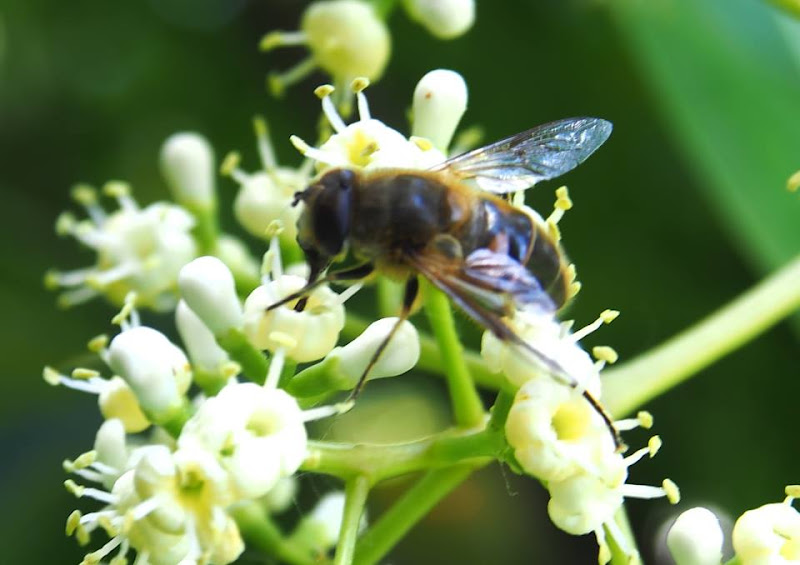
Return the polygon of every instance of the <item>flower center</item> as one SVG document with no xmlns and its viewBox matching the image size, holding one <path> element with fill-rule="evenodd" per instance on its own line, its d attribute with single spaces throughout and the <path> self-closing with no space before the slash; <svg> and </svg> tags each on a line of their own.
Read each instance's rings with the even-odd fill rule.
<svg viewBox="0 0 800 565">
<path fill-rule="evenodd" d="M 560 441 L 577 441 L 583 437 L 590 422 L 591 414 L 579 403 L 571 402 L 567 402 L 560 405 L 552 419 L 552 425 Z"/>
</svg>

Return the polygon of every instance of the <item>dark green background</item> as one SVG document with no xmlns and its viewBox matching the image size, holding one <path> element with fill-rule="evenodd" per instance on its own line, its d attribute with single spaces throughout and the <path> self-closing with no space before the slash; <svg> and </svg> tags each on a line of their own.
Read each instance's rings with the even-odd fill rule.
<svg viewBox="0 0 800 565">
<path fill-rule="evenodd" d="M 415 83 L 427 71 L 441 66 L 461 71 L 470 87 L 470 106 L 463 123 L 484 126 L 486 142 L 562 116 L 597 115 L 614 121 L 615 134 L 597 155 L 566 178 L 576 205 L 562 223 L 565 243 L 585 287 L 569 313 L 585 323 L 607 306 L 623 311 L 620 319 L 589 340 L 590 344 L 613 344 L 625 360 L 652 347 L 720 306 L 800 251 L 800 200 L 783 189 L 786 178 L 800 166 L 800 33 L 796 26 L 756 0 L 550 1 L 479 2 L 477 23 L 469 35 L 451 42 L 435 41 L 398 11 L 391 18 L 394 52 L 385 77 L 368 91 L 373 115 L 406 132 L 405 115 Z M 142 203 L 165 197 L 156 162 L 160 142 L 173 131 L 192 128 L 209 136 L 220 156 L 234 147 L 243 150 L 245 168 L 257 167 L 250 118 L 265 112 L 273 128 L 278 152 L 284 163 L 298 162 L 287 140 L 292 132 L 312 140 L 319 105 L 311 90 L 326 79 L 319 75 L 290 90 L 282 102 L 265 93 L 264 79 L 268 70 L 287 68 L 303 56 L 298 49 L 259 55 L 255 46 L 264 31 L 295 28 L 304 3 L 287 1 L 207 0 L 99 1 L 5 0 L 0 9 L 0 247 L 3 392 L 0 396 L 0 561 L 10 563 L 78 562 L 82 552 L 63 536 L 63 521 L 76 502 L 61 488 L 60 460 L 90 448 L 99 419 L 93 398 L 44 385 L 39 374 L 44 363 L 67 367 L 77 363 L 87 338 L 110 330 L 111 308 L 99 301 L 68 312 L 55 310 L 55 296 L 44 291 L 40 280 L 48 267 L 71 268 L 87 264 L 92 256 L 54 234 L 52 224 L 60 211 L 71 206 L 67 189 L 77 181 L 129 180 Z M 783 485 L 800 481 L 796 400 L 800 394 L 797 335 L 786 322 L 647 407 L 656 415 L 656 430 L 666 443 L 659 457 L 635 466 L 631 482 L 657 484 L 667 475 L 682 487 L 683 505 L 712 504 L 729 515 L 781 498 Z M 594 543 L 557 532 L 547 521 L 544 493 L 534 481 L 521 479 L 494 466 L 463 485 L 397 548 L 391 563 L 511 563 L 594 562 Z M 654 561 L 656 532 L 673 510 L 662 501 L 629 504 L 634 526 L 648 561 Z M 441 413 L 442 390 L 437 384 L 405 378 L 433 402 L 432 421 Z M 410 391 L 397 380 L 372 387 L 373 401 Z M 538 186 L 531 201 L 547 214 L 556 184 Z M 416 419 L 419 408 L 404 404 L 394 418 Z M 229 204 L 234 194 L 232 182 L 220 180 L 222 201 Z M 307 480 L 307 492 L 332 486 L 331 481 Z M 395 491 L 388 487 L 375 499 L 376 512 Z M 372 419 L 360 425 L 380 429 L 382 422 Z M 223 223 L 236 231 L 229 213 Z"/>
</svg>

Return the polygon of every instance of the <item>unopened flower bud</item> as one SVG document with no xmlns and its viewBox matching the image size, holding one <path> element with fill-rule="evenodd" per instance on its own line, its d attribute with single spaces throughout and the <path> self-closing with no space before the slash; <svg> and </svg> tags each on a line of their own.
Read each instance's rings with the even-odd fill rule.
<svg viewBox="0 0 800 565">
<path fill-rule="evenodd" d="M 551 496 L 548 506 L 548 514 L 555 525 L 564 531 L 573 535 L 583 535 L 601 528 L 603 524 L 610 521 L 617 510 L 623 505 L 623 495 L 620 489 L 608 486 L 601 478 L 588 474 L 577 474 L 563 481 L 554 481 L 548 484 Z"/>
<path fill-rule="evenodd" d="M 125 468 L 129 454 L 126 444 L 126 431 L 122 421 L 118 419 L 107 419 L 99 428 L 95 438 L 94 449 L 97 454 L 97 461 L 111 468 L 119 470 L 120 474 Z"/>
<path fill-rule="evenodd" d="M 466 109 L 468 96 L 466 83 L 459 73 L 449 70 L 439 69 L 427 73 L 418 83 L 414 92 L 413 111 L 413 122 L 412 135 L 425 138 L 432 142 L 435 147 L 442 151 L 446 152 L 458 124 Z"/>
<path fill-rule="evenodd" d="M 193 367 L 211 373 L 218 373 L 224 364 L 229 361 L 228 355 L 217 343 L 211 331 L 189 307 L 183 299 L 178 304 L 175 315 L 177 329 L 186 348 Z"/>
<path fill-rule="evenodd" d="M 112 369 L 120 375 L 135 393 L 141 407 L 148 414 L 157 419 L 166 418 L 182 405 L 181 390 L 187 384 L 188 370 L 188 360 L 180 349 L 173 344 L 161 333 L 151 328 L 140 326 L 120 333 L 112 340 L 109 347 L 109 363 Z"/>
<path fill-rule="evenodd" d="M 357 0 L 323 0 L 311 4 L 303 14 L 301 27 L 316 63 L 324 70 L 337 78 L 346 80 L 361 76 L 374 80 L 380 77 L 388 60 L 390 52 L 390 38 L 387 28 L 369 3 Z"/>
<path fill-rule="evenodd" d="M 260 263 L 254 259 L 244 242 L 237 237 L 226 234 L 220 234 L 218 238 L 215 254 L 235 275 L 253 279 L 258 279 L 260 275 Z"/>
<path fill-rule="evenodd" d="M 160 154 L 160 162 L 162 173 L 176 201 L 189 207 L 196 206 L 208 207 L 215 202 L 214 185 L 214 174 L 215 170 L 213 149 L 205 138 L 197 133 L 189 132 L 180 132 L 169 137 L 162 146 Z"/>
<path fill-rule="evenodd" d="M 441 39 L 452 39 L 465 33 L 473 24 L 475 17 L 475 0 L 404 0 L 404 4 L 410 16 L 421 24 L 433 35 Z"/>
<path fill-rule="evenodd" d="M 189 307 L 215 335 L 219 336 L 231 329 L 240 327 L 242 323 L 242 310 L 235 288 L 234 278 L 227 266 L 220 260 L 214 257 L 206 256 L 194 260 L 183 267 L 180 272 L 178 279 L 179 287 L 183 298 Z"/>
<path fill-rule="evenodd" d="M 329 356 L 338 359 L 337 371 L 352 380 L 351 387 L 355 385 L 379 346 L 386 338 L 399 318 L 391 317 L 373 322 L 362 334 L 348 344 L 333 351 Z M 369 373 L 371 379 L 395 376 L 404 373 L 414 367 L 419 359 L 420 351 L 419 338 L 416 328 L 406 320 L 401 324 Z"/>
<path fill-rule="evenodd" d="M 712 511 L 702 507 L 697 507 L 686 511 L 679 515 L 667 534 L 667 544 L 671 554 L 677 565 L 719 565 L 722 560 L 723 533 L 719 521 Z"/>
<path fill-rule="evenodd" d="M 791 505 L 784 503 L 773 503 L 745 512 L 735 523 L 732 535 L 733 546 L 738 559 L 744 565 L 767 563 L 790 563 L 800 561 L 800 514 Z"/>
</svg>

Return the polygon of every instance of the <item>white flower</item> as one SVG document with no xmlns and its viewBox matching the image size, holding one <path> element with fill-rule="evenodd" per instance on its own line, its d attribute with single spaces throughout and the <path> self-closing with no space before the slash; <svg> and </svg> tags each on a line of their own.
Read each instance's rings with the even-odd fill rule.
<svg viewBox="0 0 800 565">
<path fill-rule="evenodd" d="M 282 45 L 307 45 L 311 53 L 309 57 L 282 75 L 270 75 L 270 85 L 274 94 L 280 95 L 286 87 L 300 80 L 319 67 L 332 76 L 337 84 L 344 85 L 354 78 L 361 76 L 374 80 L 380 77 L 389 59 L 391 44 L 389 32 L 370 4 L 359 0 L 324 0 L 311 3 L 303 14 L 300 32 L 273 32 L 266 35 L 261 42 L 261 50 L 269 50 Z"/>
<path fill-rule="evenodd" d="M 149 427 L 150 423 L 142 410 L 136 395 L 126 381 L 118 376 L 114 376 L 101 388 L 98 399 L 99 407 L 102 414 L 107 420 L 116 419 L 124 425 L 125 430 L 129 433 L 137 433 Z"/>
<path fill-rule="evenodd" d="M 284 240 L 293 242 L 296 237 L 296 223 L 301 209 L 292 205 L 294 193 L 304 189 L 309 179 L 306 168 L 296 169 L 278 166 L 268 134 L 266 121 L 259 117 L 254 120 L 255 131 L 262 169 L 253 173 L 248 173 L 239 167 L 239 153 L 232 153 L 227 156 L 221 171 L 235 180 L 241 186 L 234 202 L 234 214 L 241 225 L 251 234 L 260 238 L 269 238 L 268 229 L 273 222 L 279 221 L 283 229 L 281 236 Z"/>
<path fill-rule="evenodd" d="M 580 346 L 578 341 L 605 323 L 610 323 L 619 313 L 608 309 L 594 322 L 576 333 L 569 333 L 567 328 L 550 315 L 544 315 L 537 312 L 520 311 L 507 322 L 523 340 L 558 364 L 566 374 L 594 396 L 599 397 L 600 388 L 599 371 L 603 364 L 596 365 L 588 354 Z M 510 382 L 516 386 L 520 386 L 532 379 L 544 376 L 553 377 L 546 367 L 534 365 L 537 360 L 516 346 L 504 342 L 498 339 L 490 332 L 486 331 L 483 336 L 481 354 L 491 371 L 504 373 Z"/>
<path fill-rule="evenodd" d="M 299 362 L 312 361 L 323 357 L 332 350 L 344 325 L 344 308 L 338 295 L 325 286 L 320 286 L 309 295 L 305 309 L 301 312 L 294 310 L 294 303 L 289 303 L 271 310 L 266 309 L 284 297 L 301 289 L 306 283 L 305 279 L 291 275 L 284 275 L 255 289 L 247 298 L 244 305 L 244 331 L 250 341 L 255 347 L 275 352 L 279 348 L 283 348 L 287 356 Z"/>
<path fill-rule="evenodd" d="M 763 505 L 756 509 L 745 512 L 734 525 L 732 539 L 735 552 L 742 565 L 780 565 L 800 562 L 800 514 L 788 502 Z"/>
<path fill-rule="evenodd" d="M 475 14 L 475 0 L 404 0 L 404 5 L 410 16 L 421 24 L 433 35 L 441 39 L 450 39 L 461 35 L 470 29 L 474 22 Z"/>
<path fill-rule="evenodd" d="M 667 544 L 671 554 L 677 565 L 719 565 L 722 560 L 723 533 L 718 519 L 714 513 L 704 507 L 695 507 L 680 514 L 671 527 L 667 535 Z"/>
<path fill-rule="evenodd" d="M 228 355 L 217 343 L 212 332 L 189 307 L 184 300 L 180 300 L 176 309 L 175 318 L 177 328 L 190 359 L 194 370 L 200 370 L 214 374 L 221 374 L 225 365 L 230 362 Z"/>
<path fill-rule="evenodd" d="M 192 132 L 179 132 L 171 136 L 163 143 L 160 154 L 160 162 L 162 173 L 166 180 L 175 200 L 181 204 L 190 207 L 208 208 L 215 205 L 214 160 L 214 154 L 210 144 L 202 135 Z"/>
<path fill-rule="evenodd" d="M 59 299 L 65 307 L 77 304 L 102 294 L 114 304 L 121 305 L 130 291 L 137 293 L 137 305 L 160 310 L 171 309 L 177 300 L 176 286 L 179 269 L 196 256 L 196 244 L 190 232 L 194 225 L 194 219 L 184 208 L 159 201 L 141 209 L 130 195 L 128 186 L 119 182 L 111 182 L 104 187 L 105 194 L 116 198 L 120 209 L 109 214 L 100 206 L 96 192 L 89 187 L 79 186 L 73 192 L 75 199 L 85 206 L 90 219 L 79 221 L 69 214 L 62 214 L 57 223 L 57 231 L 63 235 L 70 235 L 97 253 L 95 266 L 73 271 L 48 273 L 46 280 L 47 286 L 68 288 Z"/>
<path fill-rule="evenodd" d="M 207 399 L 200 407 L 195 415 L 185 424 L 178 441 L 179 448 L 198 446 L 214 454 L 231 479 L 234 491 L 239 498 L 256 498 L 264 495 L 274 488 L 280 479 L 290 476 L 298 469 L 306 454 L 307 435 L 304 425 L 304 416 L 295 399 L 282 390 L 265 388 L 252 383 L 226 385 L 217 396 Z"/>
<path fill-rule="evenodd" d="M 228 267 L 220 260 L 214 257 L 206 256 L 194 260 L 183 267 L 180 272 L 178 279 L 181 295 L 189 307 L 216 336 L 222 335 L 231 329 L 242 327 L 242 311 L 236 291 L 234 279 Z"/>
<path fill-rule="evenodd" d="M 360 118 L 347 126 L 331 102 L 330 95 L 335 90 L 330 86 L 321 86 L 315 92 L 322 100 L 323 110 L 335 133 L 318 148 L 313 148 L 295 135 L 290 140 L 301 153 L 317 162 L 317 167 L 321 172 L 329 168 L 344 167 L 369 170 L 384 168 L 399 168 L 426 169 L 445 160 L 445 154 L 434 146 L 428 139 L 418 138 L 407 139 L 403 134 L 387 126 L 382 122 L 371 117 L 366 98 L 362 91 L 370 83 L 365 79 L 354 80 L 352 87 L 356 94 Z M 439 134 L 434 135 L 436 128 L 435 123 L 433 127 L 421 127 L 422 131 L 427 131 L 439 139 Z"/>
<path fill-rule="evenodd" d="M 416 87 L 413 100 L 413 125 L 412 132 L 414 136 L 426 138 L 431 141 L 436 148 L 443 152 L 447 150 L 457 126 L 466 109 L 468 96 L 466 83 L 459 73 L 449 70 L 440 69 L 429 72 L 421 78 Z"/>
<path fill-rule="evenodd" d="M 616 453 L 613 438 L 602 418 L 580 393 L 551 379 L 537 379 L 528 382 L 519 390 L 508 416 L 505 429 L 509 445 L 514 448 L 514 456 L 526 472 L 544 481 L 558 481 L 583 471 L 588 471 L 598 475 L 605 473 L 619 457 Z"/>
<path fill-rule="evenodd" d="M 183 394 L 188 388 L 191 376 L 188 360 L 182 351 L 168 340 L 163 334 L 151 328 L 141 326 L 131 328 L 118 334 L 111 342 L 109 349 L 109 366 L 121 376 L 135 393 L 141 407 L 150 418 L 157 422 L 169 420 L 175 413 L 183 408 Z"/>
</svg>

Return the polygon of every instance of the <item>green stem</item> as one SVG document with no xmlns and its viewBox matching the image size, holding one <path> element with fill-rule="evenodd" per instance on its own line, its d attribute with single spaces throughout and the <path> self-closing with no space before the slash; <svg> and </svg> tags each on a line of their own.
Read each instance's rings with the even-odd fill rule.
<svg viewBox="0 0 800 565">
<path fill-rule="evenodd" d="M 255 503 L 242 503 L 234 506 L 229 510 L 236 522 L 243 537 L 247 540 L 248 544 L 259 549 L 267 555 L 276 558 L 280 561 L 294 565 L 312 565 L 316 562 L 306 549 L 287 540 L 277 526 L 263 510 Z"/>
<path fill-rule="evenodd" d="M 225 334 L 220 336 L 216 336 L 217 343 L 230 355 L 231 359 L 238 363 L 242 368 L 242 372 L 250 379 L 259 384 L 263 384 L 265 380 L 269 365 L 267 357 L 252 345 L 242 331 L 234 328 L 230 330 Z"/>
<path fill-rule="evenodd" d="M 363 535 L 357 544 L 354 565 L 371 565 L 380 561 L 409 531 L 423 517 L 441 500 L 460 484 L 469 477 L 472 472 L 484 463 L 465 464 L 429 472 L 412 487 Z"/>
<path fill-rule="evenodd" d="M 474 427 L 479 425 L 483 422 L 484 414 L 484 408 L 468 369 L 464 357 L 463 347 L 458 337 L 452 312 L 448 298 L 441 292 L 428 284 L 424 284 L 425 298 L 425 310 L 440 351 L 445 374 L 448 383 L 454 416 L 456 423 L 463 427 Z"/>
<path fill-rule="evenodd" d="M 217 207 L 216 202 L 202 204 L 185 202 L 183 204 L 192 214 L 196 221 L 195 225 L 192 231 L 194 237 L 198 245 L 200 255 L 212 254 L 216 248 L 218 233 L 219 233 Z"/>
<path fill-rule="evenodd" d="M 623 535 L 627 546 L 628 547 L 638 552 L 635 539 L 630 524 L 626 510 L 624 505 L 618 509 L 613 518 Z M 606 527 L 605 533 L 611 554 L 611 565 L 628 565 L 631 561 L 631 555 L 623 551 L 611 534 Z"/>
<path fill-rule="evenodd" d="M 479 354 L 473 351 L 465 350 L 462 356 L 469 372 L 475 383 L 486 388 L 498 390 L 509 385 L 501 373 L 492 373 L 488 368 Z M 420 332 L 420 357 L 416 367 L 421 370 L 435 375 L 444 376 L 442 355 L 436 341 L 428 335 Z M 367 321 L 356 315 L 348 313 L 345 326 L 342 332 L 343 337 L 350 340 L 361 334 L 368 325 Z"/>
<path fill-rule="evenodd" d="M 360 524 L 370 487 L 370 482 L 366 476 L 355 476 L 346 483 L 345 492 L 345 505 L 342 523 L 334 559 L 334 565 L 351 565 L 358 536 Z"/>
<path fill-rule="evenodd" d="M 652 350 L 643 354 L 629 362 L 604 372 L 603 401 L 610 412 L 619 417 L 632 412 L 645 403 L 682 382 L 717 360 L 746 343 L 800 307 L 800 255 L 787 265 L 730 303 L 697 324 Z"/>
<path fill-rule="evenodd" d="M 402 286 L 395 281 L 384 277 L 379 277 L 376 284 L 377 298 L 379 315 L 383 317 L 396 316 L 401 307 L 402 299 Z"/>
<path fill-rule="evenodd" d="M 308 444 L 308 456 L 301 466 L 302 470 L 332 475 L 347 480 L 360 476 L 368 477 L 372 484 L 394 477 L 415 471 L 452 466 L 466 461 L 500 457 L 507 446 L 502 430 L 487 429 L 479 432 L 450 431 L 408 443 L 387 445 L 349 444 L 312 441 Z"/>
</svg>

